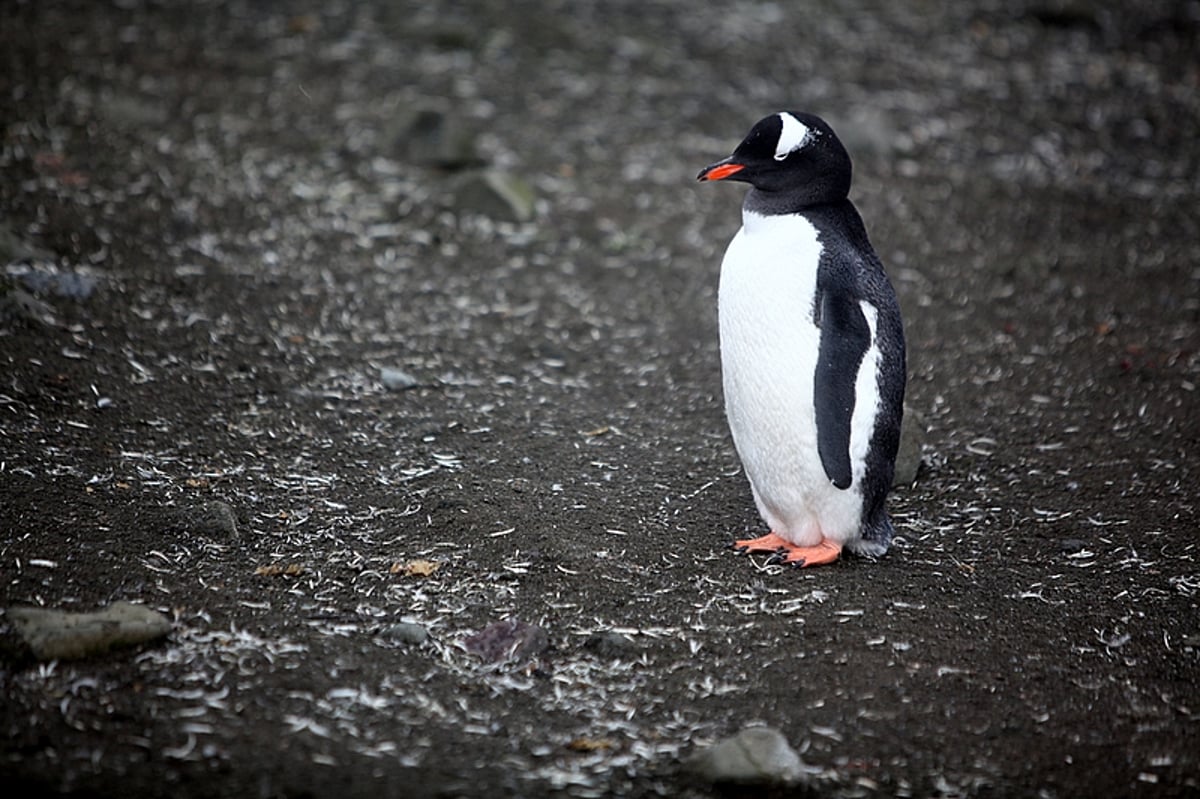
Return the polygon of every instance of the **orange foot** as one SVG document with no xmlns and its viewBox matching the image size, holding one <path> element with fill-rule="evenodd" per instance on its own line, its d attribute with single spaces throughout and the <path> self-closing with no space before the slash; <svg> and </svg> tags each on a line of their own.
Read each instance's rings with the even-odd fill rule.
<svg viewBox="0 0 1200 799">
<path fill-rule="evenodd" d="M 775 553 L 778 560 L 800 567 L 807 567 L 832 563 L 838 559 L 842 549 L 841 545 L 825 538 L 815 546 L 803 547 L 790 543 L 773 532 L 759 538 L 734 541 L 734 548 L 740 552 L 763 551 Z"/>
</svg>

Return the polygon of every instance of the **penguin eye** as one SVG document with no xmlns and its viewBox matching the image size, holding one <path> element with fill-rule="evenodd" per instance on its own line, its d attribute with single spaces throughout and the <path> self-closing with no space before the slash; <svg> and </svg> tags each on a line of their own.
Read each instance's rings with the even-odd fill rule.
<svg viewBox="0 0 1200 799">
<path fill-rule="evenodd" d="M 790 152 L 778 153 L 773 156 L 774 160 L 778 161 L 782 161 L 786 159 L 790 155 L 792 151 L 788 151 Z"/>
</svg>

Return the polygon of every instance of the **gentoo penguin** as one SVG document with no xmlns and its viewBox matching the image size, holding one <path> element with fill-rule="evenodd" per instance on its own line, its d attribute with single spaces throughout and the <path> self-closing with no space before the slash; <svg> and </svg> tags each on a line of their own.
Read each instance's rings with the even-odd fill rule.
<svg viewBox="0 0 1200 799">
<path fill-rule="evenodd" d="M 897 298 L 849 195 L 852 162 L 828 123 L 810 113 L 782 112 L 760 120 L 729 157 L 701 170 L 700 181 L 734 180 L 751 184 L 743 205 L 743 226 L 728 246 L 721 267 L 718 304 L 723 387 L 728 423 L 761 517 L 771 529 L 767 536 L 734 542 L 739 551 L 772 551 L 786 562 L 806 566 L 834 562 L 843 549 L 876 557 L 888 551 L 894 528 L 884 506 L 898 448 L 906 374 L 904 336 Z"/>
</svg>

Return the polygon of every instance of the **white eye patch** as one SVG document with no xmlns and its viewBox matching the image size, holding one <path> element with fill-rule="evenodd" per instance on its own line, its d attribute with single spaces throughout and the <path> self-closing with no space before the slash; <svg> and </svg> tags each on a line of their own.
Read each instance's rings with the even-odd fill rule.
<svg viewBox="0 0 1200 799">
<path fill-rule="evenodd" d="M 813 135 L 813 131 L 789 113 L 783 112 L 778 114 L 782 124 L 781 131 L 774 156 L 775 160 L 783 160 L 791 153 L 803 147 Z"/>
</svg>

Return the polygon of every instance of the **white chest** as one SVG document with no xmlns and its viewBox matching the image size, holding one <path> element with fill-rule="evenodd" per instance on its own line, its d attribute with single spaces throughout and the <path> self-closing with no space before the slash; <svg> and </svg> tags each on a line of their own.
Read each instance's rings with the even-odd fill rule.
<svg viewBox="0 0 1200 799">
<path fill-rule="evenodd" d="M 744 215 L 744 226 L 730 244 L 722 264 L 719 293 L 719 320 L 725 405 L 731 432 L 760 512 L 773 531 L 801 545 L 812 545 L 825 536 L 844 541 L 858 534 L 862 493 L 857 484 L 845 492 L 834 488 L 825 473 L 818 453 L 813 381 L 820 348 L 820 331 L 812 319 L 821 249 L 816 228 L 802 217 Z M 852 455 L 861 458 L 866 441 L 861 430 L 852 444 Z"/>
<path fill-rule="evenodd" d="M 793 434 L 816 436 L 812 398 L 813 377 L 819 349 L 819 328 L 811 321 L 821 247 L 815 227 L 801 216 L 765 217 L 745 213 L 743 227 L 731 242 L 722 264 L 719 291 L 719 316 L 723 378 L 727 408 L 736 441 L 748 425 L 774 427 L 783 422 L 779 417 L 787 415 Z M 793 416 L 805 416 L 800 430 Z"/>
</svg>

